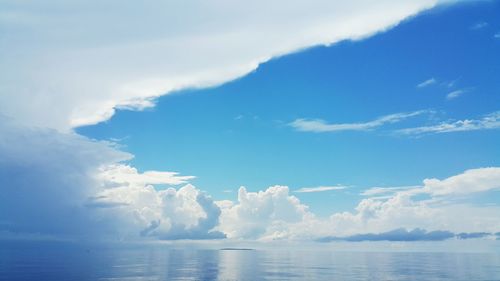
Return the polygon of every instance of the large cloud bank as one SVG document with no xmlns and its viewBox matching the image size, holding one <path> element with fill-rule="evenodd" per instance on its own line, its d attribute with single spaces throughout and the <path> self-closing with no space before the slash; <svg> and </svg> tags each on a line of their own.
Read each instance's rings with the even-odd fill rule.
<svg viewBox="0 0 500 281">
<path fill-rule="evenodd" d="M 52 130 L 22 127 L 4 118 L 0 121 L 0 178 L 2 195 L 0 199 L 0 232 L 12 235 L 18 234 L 45 235 L 63 238 L 67 237 L 120 239 L 125 238 L 152 237 L 164 239 L 190 238 L 195 239 L 220 238 L 225 237 L 222 233 L 210 230 L 218 225 L 220 210 L 210 197 L 190 185 L 186 185 L 177 190 L 172 188 L 158 191 L 151 184 L 177 185 L 184 184 L 190 177 L 169 173 L 153 171 L 142 173 L 127 165 L 117 163 L 128 159 L 132 156 L 118 150 L 109 143 L 93 141 L 78 135 L 61 133 Z"/>
<path fill-rule="evenodd" d="M 94 196 L 99 190 L 99 183 L 95 177 L 100 166 L 129 159 L 130 155 L 116 150 L 104 143 L 95 142 L 74 134 L 61 134 L 53 130 L 29 129 L 18 125 L 0 116 L 0 186 L 1 190 L 0 203 L 0 229 L 12 232 L 38 233 L 60 235 L 95 232 L 98 228 L 87 228 L 93 218 L 83 206 L 89 196 Z"/>
<path fill-rule="evenodd" d="M 30 235 L 65 237 L 124 239 L 203 239 L 233 238 L 269 240 L 276 239 L 304 239 L 369 232 L 382 232 L 401 227 L 409 228 L 424 227 L 429 230 L 474 231 L 495 232 L 494 226 L 500 225 L 500 213 L 498 207 L 477 207 L 451 201 L 465 194 L 487 192 L 498 188 L 499 168 L 475 169 L 445 180 L 429 179 L 420 186 L 405 190 L 396 190 L 361 200 L 355 211 L 335 214 L 326 219 L 319 219 L 284 186 L 274 186 L 260 192 L 250 192 L 241 187 L 236 201 L 217 201 L 188 183 L 194 177 L 161 171 L 139 171 L 125 163 L 133 156 L 123 152 L 110 143 L 91 140 L 71 132 L 76 126 L 96 123 L 110 118 L 116 109 L 141 109 L 152 106 L 156 97 L 181 89 L 216 85 L 247 74 L 269 59 L 312 46 L 363 38 L 384 30 L 417 13 L 448 1 L 428 0 L 398 1 L 392 0 L 370 1 L 366 0 L 346 1 L 210 1 L 150 1 L 139 6 L 121 1 L 7 1 L 2 2 L 0 16 L 2 51 L 0 55 L 0 180 L 0 234 L 9 236 Z M 372 190 L 372 194 L 386 191 Z M 429 198 L 417 199 L 423 194 Z"/>
<path fill-rule="evenodd" d="M 421 11 L 449 1 L 437 0 L 413 0 L 409 1 L 387 0 L 374 1 L 366 0 L 344 1 L 319 0 L 299 1 L 236 1 L 218 0 L 209 2 L 196 0 L 181 1 L 150 1 L 143 3 L 116 1 L 22 1 L 9 0 L 1 2 L 0 21 L 2 28 L 2 50 L 0 58 L 0 112 L 25 123 L 65 130 L 76 126 L 95 123 L 111 118 L 116 108 L 137 109 L 153 106 L 154 98 L 180 89 L 216 85 L 247 74 L 269 59 L 315 45 L 330 44 L 343 40 L 356 40 L 384 30 Z M 58 110 L 46 110 L 55 106 Z"/>
<path fill-rule="evenodd" d="M 235 201 L 215 201 L 208 195 L 188 183 L 193 177 L 170 172 L 148 171 L 141 173 L 134 168 L 120 162 L 129 159 L 132 155 L 119 151 L 110 143 L 94 141 L 72 133 L 62 133 L 52 130 L 19 126 L 4 118 L 0 124 L 0 174 L 2 193 L 0 200 L 0 234 L 14 236 L 22 234 L 97 239 L 218 239 L 223 238 L 264 240 L 291 239 L 309 240 L 324 237 L 349 236 L 351 240 L 376 239 L 370 236 L 351 236 L 361 233 L 380 233 L 403 227 L 409 229 L 424 228 L 430 231 L 446 230 L 454 233 L 465 232 L 461 237 L 469 237 L 468 232 L 496 233 L 500 224 L 500 207 L 469 205 L 461 200 L 465 196 L 500 190 L 500 168 L 494 167 L 469 170 L 457 175 L 443 179 L 424 179 L 422 185 L 405 188 L 375 188 L 363 192 L 370 197 L 361 200 L 354 212 L 335 213 L 328 218 L 318 218 L 296 197 L 291 194 L 287 186 L 273 186 L 263 191 L 251 192 L 241 187 Z M 426 234 L 410 232 L 405 234 L 410 238 L 416 235 L 421 239 L 429 239 L 443 232 L 433 232 Z"/>
</svg>

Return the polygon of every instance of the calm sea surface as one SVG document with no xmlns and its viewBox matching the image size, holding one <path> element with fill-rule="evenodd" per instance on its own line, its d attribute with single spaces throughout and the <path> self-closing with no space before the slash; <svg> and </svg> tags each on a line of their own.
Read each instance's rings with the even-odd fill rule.
<svg viewBox="0 0 500 281">
<path fill-rule="evenodd" d="M 269 280 L 452 280 L 500 280 L 500 253 L 449 253 L 355 252 L 320 250 L 306 250 L 281 248 L 249 250 L 222 249 L 203 249 L 199 247 L 147 246 L 120 247 L 86 246 L 64 243 L 45 243 L 35 242 L 11 243 L 1 242 L 0 247 L 0 280 L 16 281 L 21 280 L 53 281 L 90 280 Z"/>
</svg>

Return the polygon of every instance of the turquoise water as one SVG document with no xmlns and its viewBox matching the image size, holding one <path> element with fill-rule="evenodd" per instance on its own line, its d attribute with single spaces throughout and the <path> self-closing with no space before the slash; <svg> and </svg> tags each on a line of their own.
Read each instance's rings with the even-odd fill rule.
<svg viewBox="0 0 500 281">
<path fill-rule="evenodd" d="M 500 280 L 500 253 L 444 253 L 406 252 L 358 252 L 277 248 L 252 250 L 237 250 L 205 249 L 198 247 L 182 247 L 146 245 L 139 245 L 123 247 L 87 246 L 64 243 L 41 243 L 37 242 L 23 243 L 2 243 L 0 245 L 0 280 L 12 281 L 23 280 L 48 280 L 52 281 L 83 280 L 420 280 Z"/>
</svg>

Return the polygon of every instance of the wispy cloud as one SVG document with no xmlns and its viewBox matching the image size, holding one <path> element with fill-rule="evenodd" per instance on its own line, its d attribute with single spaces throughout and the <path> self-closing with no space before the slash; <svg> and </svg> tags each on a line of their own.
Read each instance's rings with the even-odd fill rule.
<svg viewBox="0 0 500 281">
<path fill-rule="evenodd" d="M 493 37 L 497 39 L 500 39 L 500 31 L 496 33 Z"/>
<path fill-rule="evenodd" d="M 300 188 L 300 189 L 293 191 L 296 193 L 306 193 L 321 192 L 337 190 L 342 190 L 347 188 L 347 186 L 342 186 L 338 185 L 340 186 L 324 186 L 312 187 Z"/>
<path fill-rule="evenodd" d="M 422 82 L 417 85 L 417 88 L 423 88 L 434 84 L 438 82 L 437 81 L 435 78 L 431 78 Z"/>
<path fill-rule="evenodd" d="M 467 119 L 449 122 L 443 122 L 436 125 L 426 126 L 417 127 L 398 130 L 397 132 L 406 135 L 418 135 L 436 133 L 445 133 L 465 131 L 470 131 L 492 129 L 496 129 L 500 128 L 500 110 L 489 114 L 480 119 Z"/>
<path fill-rule="evenodd" d="M 392 114 L 383 116 L 371 121 L 360 123 L 346 123 L 330 124 L 325 121 L 321 119 L 297 119 L 288 125 L 292 127 L 299 131 L 308 132 L 314 132 L 319 133 L 324 132 L 347 131 L 364 131 L 369 130 L 388 124 L 396 123 L 408 118 L 416 116 L 428 112 L 425 110 L 421 110 L 412 112 Z"/>
<path fill-rule="evenodd" d="M 476 23 L 469 28 L 472 30 L 477 30 L 482 29 L 488 26 L 489 24 L 487 22 L 481 21 Z"/>
<path fill-rule="evenodd" d="M 459 97 L 468 91 L 464 89 L 458 89 L 460 90 L 456 90 L 451 92 L 447 94 L 446 98 L 447 100 L 451 100 Z"/>
<path fill-rule="evenodd" d="M 444 82 L 443 85 L 449 88 L 453 88 L 458 82 L 461 79 L 459 78 L 456 79 L 448 82 Z"/>
<path fill-rule="evenodd" d="M 360 195 L 365 196 L 374 196 L 390 194 L 395 193 L 401 191 L 409 190 L 423 187 L 418 185 L 413 185 L 411 186 L 407 186 L 387 187 L 373 187 L 366 190 L 360 193 Z"/>
<path fill-rule="evenodd" d="M 99 176 L 101 179 L 117 185 L 133 185 L 131 186 L 148 184 L 155 185 L 157 184 L 174 185 L 186 184 L 196 176 L 181 176 L 176 172 L 154 171 L 146 171 L 141 173 L 135 168 L 131 166 L 123 164 L 114 164 L 102 167 L 101 168 L 101 172 Z"/>
</svg>

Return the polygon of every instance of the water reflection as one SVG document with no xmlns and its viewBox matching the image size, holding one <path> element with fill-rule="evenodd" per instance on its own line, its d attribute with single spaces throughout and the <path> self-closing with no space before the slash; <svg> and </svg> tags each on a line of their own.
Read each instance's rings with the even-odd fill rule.
<svg viewBox="0 0 500 281">
<path fill-rule="evenodd" d="M 21 280 L 49 280 L 53 281 L 64 280 L 500 280 L 500 254 L 432 253 L 354 253 L 326 251 L 273 249 L 269 250 L 231 250 L 201 249 L 194 247 L 175 248 L 171 246 L 158 245 L 117 247 L 105 246 L 94 247 L 69 244 L 35 243 L 10 244 L 0 243 L 0 280 L 16 281 Z"/>
</svg>

